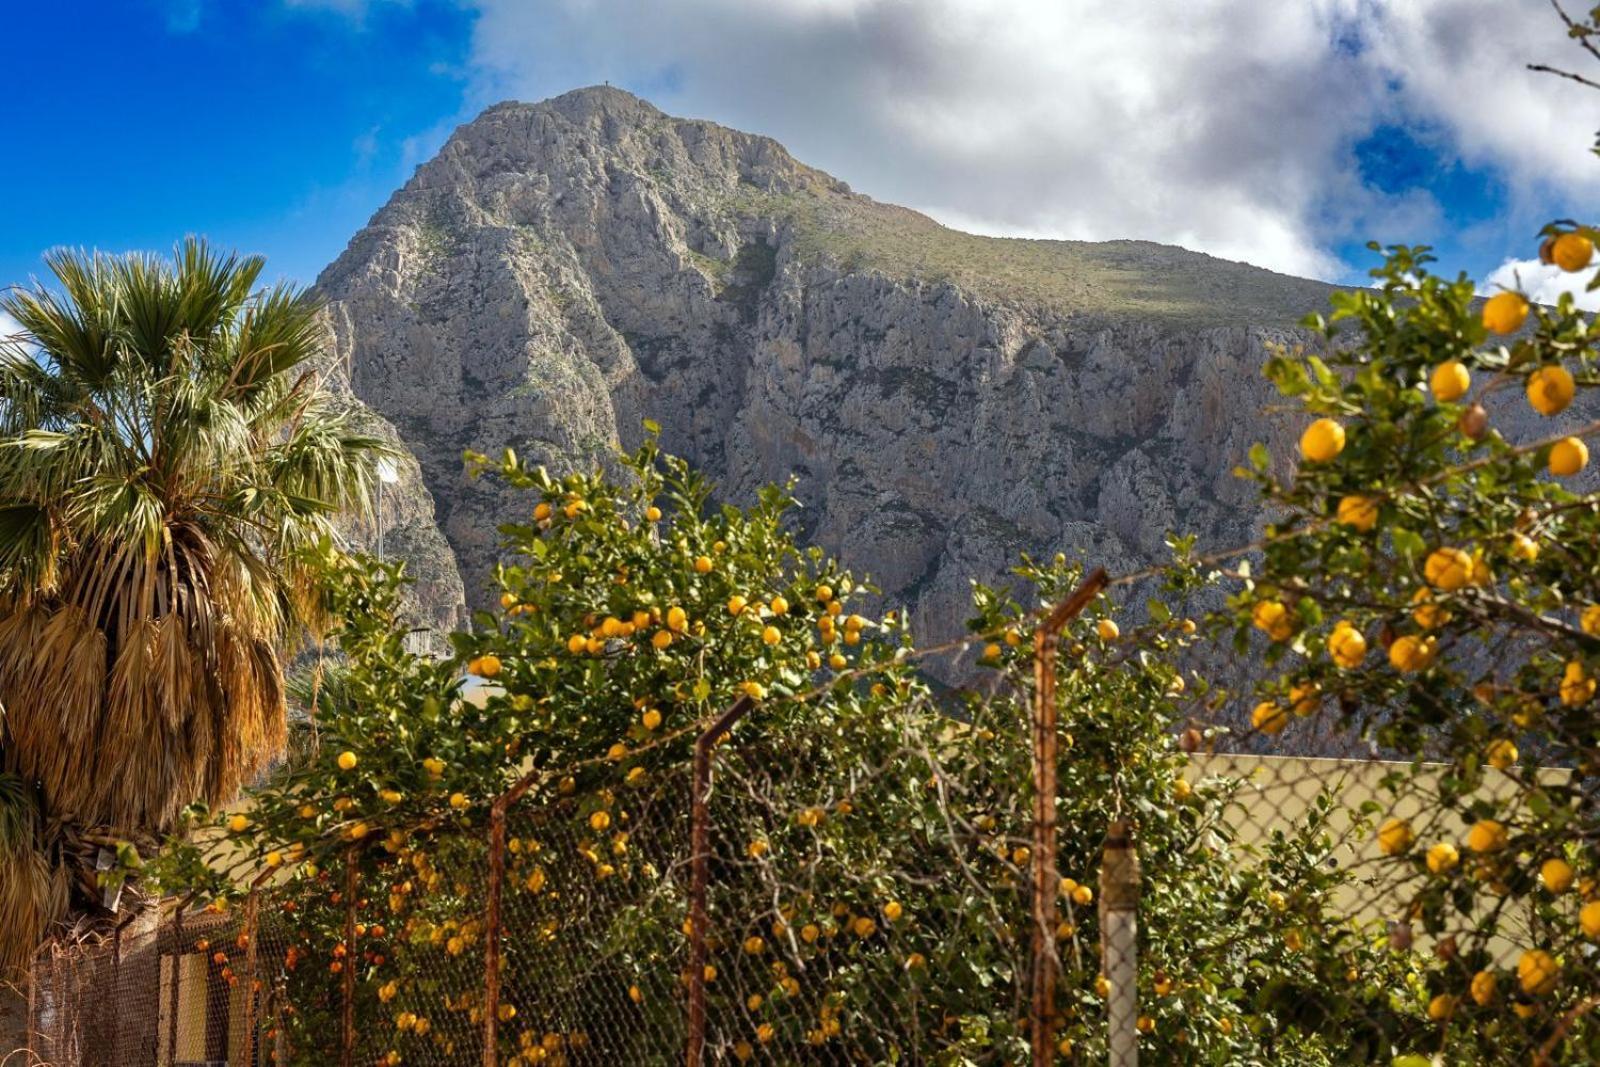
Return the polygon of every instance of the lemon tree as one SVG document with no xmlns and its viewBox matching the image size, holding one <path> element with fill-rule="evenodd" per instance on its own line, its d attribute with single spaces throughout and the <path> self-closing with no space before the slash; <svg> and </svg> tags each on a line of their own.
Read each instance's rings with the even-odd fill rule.
<svg viewBox="0 0 1600 1067">
<path fill-rule="evenodd" d="M 1272 675 L 1264 700 L 1298 708 L 1414 767 L 1391 777 L 1392 793 L 1421 807 L 1417 816 L 1379 818 L 1376 842 L 1392 920 L 1427 936 L 1425 979 L 1392 992 L 1425 1014 L 1434 1032 L 1417 1048 L 1444 1051 L 1449 1062 L 1521 1062 L 1548 1049 L 1562 1063 L 1600 1056 L 1600 1032 L 1588 1013 L 1600 985 L 1592 944 L 1600 934 L 1600 876 L 1592 843 L 1600 833 L 1600 809 L 1587 782 L 1597 765 L 1596 675 L 1600 670 L 1600 509 L 1585 477 L 1592 424 L 1580 397 L 1596 384 L 1596 326 L 1568 292 L 1547 308 L 1510 289 L 1479 300 L 1469 279 L 1435 276 L 1425 248 L 1390 248 L 1372 288 L 1334 295 L 1331 312 L 1308 323 L 1327 343 L 1313 351 L 1278 351 L 1266 373 L 1305 413 L 1293 474 L 1275 478 L 1265 448 L 1253 452 L 1252 473 L 1281 520 L 1269 530 L 1265 550 L 1231 607 L 1241 650 L 1264 644 Z M 1566 271 L 1583 270 L 1594 260 L 1594 230 L 1560 223 L 1547 229 L 1540 257 Z"/>
<path fill-rule="evenodd" d="M 675 1062 L 683 1045 L 687 965 L 689 765 L 695 737 L 739 697 L 755 704 L 716 750 L 707 960 L 708 1048 L 717 1060 L 1003 1063 L 1026 1055 L 1031 815 L 1029 609 L 1001 591 L 977 587 L 974 650 L 996 684 L 970 694 L 930 689 L 901 614 L 865 610 L 864 583 L 817 550 L 799 548 L 786 526 L 789 494 L 772 488 L 746 509 L 711 504 L 709 486 L 650 442 L 625 463 L 625 481 L 524 469 L 514 455 L 471 465 L 528 493 L 526 520 L 506 526 L 498 611 L 480 613 L 445 661 L 408 654 L 396 618 L 398 570 L 323 553 L 344 668 L 322 689 L 310 755 L 253 792 L 247 810 L 222 817 L 164 859 L 165 882 L 227 900 L 262 868 L 269 870 L 270 970 L 294 1011 L 280 1017 L 292 1061 L 315 1063 L 337 1039 L 345 980 L 354 980 L 361 1058 L 386 1064 L 467 1060 L 482 1054 L 490 804 L 520 779 L 531 783 L 506 820 L 498 1039 L 503 1062 Z M 1235 782 L 1189 773 L 1178 725 L 1185 682 L 1172 665 L 1196 628 L 1166 608 L 1125 632 L 1105 600 L 1073 624 L 1057 678 L 1062 724 L 1061 1055 L 1065 1063 L 1103 1055 L 1104 981 L 1094 896 L 1101 844 L 1112 817 L 1134 820 L 1149 875 L 1139 1025 L 1150 1055 L 1196 1062 L 1337 1062 L 1382 1047 L 1405 1022 L 1383 1005 L 1323 995 L 1338 983 L 1393 970 L 1368 934 L 1336 919 L 1325 814 L 1255 850 L 1235 840 Z M 1062 559 L 1018 571 L 1041 605 L 1066 594 L 1078 573 Z"/>
</svg>

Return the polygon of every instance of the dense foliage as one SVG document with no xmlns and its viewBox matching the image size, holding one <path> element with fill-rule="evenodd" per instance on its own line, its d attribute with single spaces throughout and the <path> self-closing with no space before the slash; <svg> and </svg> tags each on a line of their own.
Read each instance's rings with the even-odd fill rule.
<svg viewBox="0 0 1600 1067">
<path fill-rule="evenodd" d="M 1338 294 L 1331 314 L 1312 323 L 1330 343 L 1319 352 L 1280 352 L 1266 368 L 1282 392 L 1302 404 L 1308 418 L 1292 478 L 1274 479 L 1264 450 L 1254 458 L 1265 495 L 1282 510 L 1260 567 L 1236 602 L 1238 626 L 1265 631 L 1280 679 L 1272 699 L 1313 709 L 1413 766 L 1391 777 L 1392 802 L 1418 808 L 1416 817 L 1389 816 L 1378 829 L 1392 919 L 1432 948 L 1425 992 L 1437 1031 L 1417 1051 L 1441 1051 L 1447 1063 L 1526 1062 L 1534 1052 L 1575 1063 L 1600 1058 L 1600 1031 L 1590 1015 L 1600 983 L 1593 943 L 1600 935 L 1600 877 L 1595 850 L 1600 814 L 1592 784 L 1600 731 L 1600 606 L 1600 509 L 1585 476 L 1592 423 L 1569 410 L 1597 380 L 1595 322 L 1565 293 L 1553 307 L 1534 307 L 1520 292 L 1500 292 L 1479 304 L 1469 280 L 1435 277 L 1424 249 L 1394 248 L 1370 289 Z M 1593 230 L 1565 225 L 1550 228 L 1541 255 L 1567 271 L 1580 271 L 1593 259 Z"/>
<path fill-rule="evenodd" d="M 672 1062 L 683 1041 L 689 759 L 695 736 L 742 694 L 758 703 L 717 749 L 711 869 L 710 1044 L 718 1057 L 1000 1064 L 1025 1055 L 1031 680 L 1027 611 L 998 591 L 979 588 L 974 622 L 995 693 L 936 700 L 922 679 L 900 616 L 862 617 L 851 606 L 867 589 L 818 550 L 799 550 L 783 525 L 787 494 L 769 489 L 750 510 L 710 505 L 707 485 L 649 443 L 630 460 L 626 484 L 526 470 L 509 454 L 495 473 L 531 494 L 529 521 L 508 526 L 501 613 L 481 615 L 451 661 L 432 663 L 407 654 L 393 624 L 395 574 L 330 558 L 347 668 L 337 700 L 319 709 L 320 748 L 310 761 L 254 793 L 251 811 L 218 820 L 212 840 L 170 857 L 167 878 L 224 896 L 239 890 L 226 865 L 283 868 L 271 893 L 291 922 L 291 1046 L 309 1063 L 334 1039 L 343 969 L 357 966 L 363 1055 L 394 1062 L 465 1061 L 481 1046 L 487 828 L 493 799 L 526 775 L 534 784 L 509 813 L 501 1042 L 508 1063 L 595 1057 L 597 1062 Z M 1228 808 L 1238 782 L 1187 779 L 1175 727 L 1184 683 L 1167 659 L 1194 638 L 1195 625 L 1168 611 L 1136 634 L 1121 635 L 1103 597 L 1070 632 L 1057 683 L 1063 729 L 1063 1056 L 1103 1057 L 1103 984 L 1093 886 L 1108 820 L 1134 818 L 1148 874 L 1141 1028 L 1156 1060 L 1324 1063 L 1385 1048 L 1399 1020 L 1376 993 L 1350 999 L 1329 990 L 1392 966 L 1368 933 L 1333 917 L 1328 827 L 1321 815 L 1260 853 L 1237 842 Z M 1045 603 L 1066 594 L 1077 573 L 1061 559 L 1019 571 Z M 343 871 L 358 863 L 361 945 L 347 944 Z M 461 669 L 491 682 L 479 695 L 462 697 Z"/>
</svg>

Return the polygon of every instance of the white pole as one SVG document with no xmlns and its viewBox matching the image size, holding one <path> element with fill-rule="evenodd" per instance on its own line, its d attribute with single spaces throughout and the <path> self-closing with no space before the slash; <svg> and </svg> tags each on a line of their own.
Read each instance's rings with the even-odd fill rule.
<svg viewBox="0 0 1600 1067">
<path fill-rule="evenodd" d="M 379 460 L 377 467 L 376 519 L 377 523 L 377 555 L 380 561 L 384 558 L 383 525 L 383 516 L 382 505 L 384 485 L 398 482 L 398 472 L 393 462 L 386 458 Z"/>
</svg>

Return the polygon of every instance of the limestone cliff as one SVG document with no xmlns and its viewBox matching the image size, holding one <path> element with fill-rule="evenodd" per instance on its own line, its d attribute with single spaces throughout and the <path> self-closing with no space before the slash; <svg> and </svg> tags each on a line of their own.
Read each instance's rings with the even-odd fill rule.
<svg viewBox="0 0 1600 1067">
<path fill-rule="evenodd" d="M 919 214 L 853 194 L 844 183 L 796 161 L 774 140 L 674 117 L 623 91 L 594 87 L 534 105 L 502 103 L 456 131 L 318 279 L 352 390 L 392 425 L 415 456 L 474 606 L 485 602 L 500 522 L 512 504 L 487 483 L 462 477 L 461 451 L 506 447 L 558 469 L 593 464 L 637 440 L 645 417 L 662 424 L 664 445 L 703 467 L 733 500 L 796 473 L 806 534 L 875 578 L 891 599 L 910 604 L 925 638 L 956 633 L 968 604 L 968 578 L 1000 576 L 1021 551 L 1067 551 L 1116 569 L 1159 555 L 1167 530 L 1197 530 L 1211 546 L 1245 539 L 1258 521 L 1250 488 L 1227 473 L 1253 441 L 1273 436 L 1272 398 L 1258 373 L 1266 341 L 1290 338 L 1294 320 L 1326 304 L 1328 287 L 1156 244 L 1008 240 L 961 235 Z M 427 540 L 427 516 L 414 507 L 392 545 L 405 554 Z"/>
</svg>

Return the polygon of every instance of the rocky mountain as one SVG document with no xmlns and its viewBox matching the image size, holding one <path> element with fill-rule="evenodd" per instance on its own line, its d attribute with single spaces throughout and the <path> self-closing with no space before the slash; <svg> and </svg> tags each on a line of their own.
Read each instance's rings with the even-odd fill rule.
<svg viewBox="0 0 1600 1067">
<path fill-rule="evenodd" d="M 747 499 L 758 486 L 797 474 L 803 532 L 875 579 L 891 600 L 908 604 L 924 637 L 943 638 L 961 629 L 972 576 L 1000 576 L 1022 550 L 1072 553 L 1115 570 L 1161 555 L 1168 530 L 1195 530 L 1212 546 L 1244 540 L 1258 522 L 1251 489 L 1228 474 L 1252 442 L 1274 436 L 1271 393 L 1257 373 L 1268 341 L 1293 339 L 1292 322 L 1327 303 L 1328 286 L 1153 243 L 1001 240 L 954 232 L 917 213 L 854 194 L 845 183 L 799 162 L 774 140 L 669 115 L 616 88 L 589 88 L 538 104 L 499 104 L 456 131 L 437 157 L 421 167 L 320 278 L 343 381 L 402 439 L 418 463 L 395 493 L 387 544 L 420 571 L 425 614 L 438 627 L 458 620 L 461 602 L 486 603 L 499 523 L 515 504 L 487 483 L 462 476 L 463 449 L 497 453 L 504 445 L 557 469 L 592 465 L 639 440 L 646 417 L 660 422 L 664 445 L 705 469 L 730 499 Z"/>
</svg>

